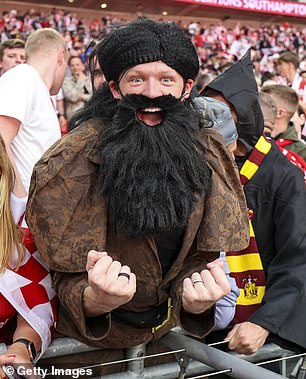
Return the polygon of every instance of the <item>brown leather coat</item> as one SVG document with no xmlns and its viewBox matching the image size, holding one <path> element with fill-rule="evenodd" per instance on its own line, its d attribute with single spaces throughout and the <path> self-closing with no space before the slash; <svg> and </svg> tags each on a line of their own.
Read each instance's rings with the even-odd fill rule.
<svg viewBox="0 0 306 379">
<path fill-rule="evenodd" d="M 210 188 L 204 197 L 198 197 L 196 206 L 190 218 L 178 256 L 168 273 L 162 278 L 161 267 L 154 239 L 134 240 L 124 235 L 115 235 L 108 221 L 107 205 L 97 190 L 97 181 L 99 165 L 99 141 L 104 126 L 96 120 L 90 120 L 60 140 L 48 150 L 35 167 L 32 179 L 27 214 L 27 221 L 38 249 L 53 272 L 54 285 L 61 302 L 58 329 L 59 334 L 73 337 L 91 345 L 116 348 L 132 346 L 158 338 L 178 324 L 188 333 L 201 338 L 210 331 L 214 324 L 214 308 L 201 315 L 193 315 L 182 310 L 181 305 L 182 281 L 196 271 L 200 271 L 206 267 L 207 262 L 219 257 L 219 251 L 239 250 L 247 247 L 249 239 L 249 228 L 244 195 L 240 184 L 238 171 L 219 135 L 211 129 L 202 129 L 199 133 L 200 147 L 212 171 Z M 115 322 L 110 314 L 94 318 L 85 318 L 82 301 L 83 292 L 87 284 L 87 274 L 85 270 L 87 254 L 90 249 L 108 252 L 113 258 L 130 267 L 137 277 L 137 290 L 132 300 L 120 308 L 135 312 L 141 312 L 164 302 L 171 295 L 173 306 L 171 320 L 154 335 L 150 329 L 142 329 Z"/>
</svg>

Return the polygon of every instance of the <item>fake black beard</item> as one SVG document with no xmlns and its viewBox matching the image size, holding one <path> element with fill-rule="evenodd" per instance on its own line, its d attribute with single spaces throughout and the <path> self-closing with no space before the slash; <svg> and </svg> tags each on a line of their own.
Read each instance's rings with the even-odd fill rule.
<svg viewBox="0 0 306 379">
<path fill-rule="evenodd" d="M 141 238 L 156 235 L 179 228 L 186 227 L 190 215 L 193 210 L 195 202 L 195 194 L 203 194 L 208 188 L 210 181 L 210 171 L 198 149 L 196 134 L 200 126 L 197 114 L 191 106 L 178 100 L 171 95 L 159 97 L 153 100 L 141 95 L 127 95 L 117 104 L 118 108 L 111 123 L 107 125 L 101 141 L 101 164 L 99 176 L 99 183 L 102 194 L 107 198 L 109 206 L 109 216 L 117 232 L 125 232 L 131 237 Z M 143 109 L 148 107 L 158 107 L 164 110 L 164 119 L 161 124 L 151 127 L 139 121 L 136 115 L 136 110 Z"/>
</svg>

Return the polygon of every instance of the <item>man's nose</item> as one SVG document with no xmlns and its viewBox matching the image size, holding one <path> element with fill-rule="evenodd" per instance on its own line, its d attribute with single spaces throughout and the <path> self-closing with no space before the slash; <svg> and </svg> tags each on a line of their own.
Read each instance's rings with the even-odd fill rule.
<svg viewBox="0 0 306 379">
<path fill-rule="evenodd" d="M 154 98 L 158 97 L 162 95 L 162 92 L 159 84 L 160 83 L 153 79 L 151 79 L 146 81 L 142 94 L 145 96 L 147 96 L 149 98 Z"/>
</svg>

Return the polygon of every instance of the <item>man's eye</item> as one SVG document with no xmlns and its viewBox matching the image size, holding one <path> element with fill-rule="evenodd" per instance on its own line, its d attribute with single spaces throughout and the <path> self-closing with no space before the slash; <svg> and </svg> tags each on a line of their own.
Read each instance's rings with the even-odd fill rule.
<svg viewBox="0 0 306 379">
<path fill-rule="evenodd" d="M 142 79 L 139 77 L 135 78 L 132 78 L 131 82 L 132 81 L 134 83 L 138 83 L 142 82 Z"/>
<path fill-rule="evenodd" d="M 163 78 L 162 77 L 162 81 L 167 83 L 171 83 L 172 81 L 172 79 L 167 77 Z"/>
</svg>

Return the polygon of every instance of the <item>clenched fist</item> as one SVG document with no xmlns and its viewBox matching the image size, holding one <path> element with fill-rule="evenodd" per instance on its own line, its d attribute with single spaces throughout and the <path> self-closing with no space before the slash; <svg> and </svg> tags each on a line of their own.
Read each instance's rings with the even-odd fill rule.
<svg viewBox="0 0 306 379">
<path fill-rule="evenodd" d="M 92 317 L 107 313 L 130 301 L 136 292 L 136 278 L 135 274 L 131 272 L 130 267 L 124 265 L 122 266 L 120 262 L 114 260 L 104 252 L 90 251 L 88 254 L 86 269 L 88 273 L 88 287 L 84 290 L 83 300 L 84 308 L 86 316 Z"/>
<path fill-rule="evenodd" d="M 220 299 L 231 291 L 231 287 L 224 270 L 224 266 L 221 258 L 207 264 L 207 269 L 201 271 L 200 273 L 196 272 L 192 274 L 190 278 L 185 278 L 183 284 L 182 302 L 184 310 L 190 313 L 199 314 L 204 312 L 211 307 Z"/>
<path fill-rule="evenodd" d="M 264 344 L 270 332 L 259 325 L 255 324 L 251 322 L 242 322 L 244 323 L 236 324 L 228 334 L 226 338 L 229 342 L 229 348 L 234 351 L 241 354 L 252 354 L 257 352 Z"/>
</svg>

